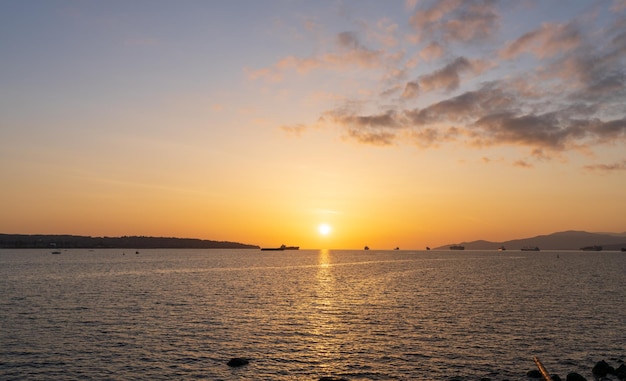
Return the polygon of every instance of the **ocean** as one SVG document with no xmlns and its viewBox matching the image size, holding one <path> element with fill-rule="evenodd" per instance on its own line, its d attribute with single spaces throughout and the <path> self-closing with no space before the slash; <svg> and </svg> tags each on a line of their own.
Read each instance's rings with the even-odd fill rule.
<svg viewBox="0 0 626 381">
<path fill-rule="evenodd" d="M 0 380 L 317 380 L 325 376 L 356 380 L 527 380 L 526 371 L 536 369 L 532 357 L 538 356 L 549 372 L 564 376 L 575 371 L 592 380 L 591 367 L 602 359 L 617 367 L 626 359 L 626 252 L 415 251 L 309 250 L 270 252 L 255 250 L 140 250 L 62 250 L 59 256 L 47 250 L 0 250 L 0 255 Z M 250 364 L 233 369 L 225 364 L 233 357 L 246 357 Z"/>
</svg>

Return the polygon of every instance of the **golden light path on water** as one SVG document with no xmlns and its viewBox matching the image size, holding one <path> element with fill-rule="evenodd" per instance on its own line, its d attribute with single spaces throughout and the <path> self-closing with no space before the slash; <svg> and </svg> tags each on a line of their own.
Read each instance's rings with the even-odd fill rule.
<svg viewBox="0 0 626 381">
<path fill-rule="evenodd" d="M 317 285 L 317 296 L 315 304 L 316 313 L 310 315 L 311 325 L 314 335 L 320 338 L 332 338 L 333 342 L 341 335 L 336 335 L 336 331 L 340 329 L 341 322 L 336 318 L 336 305 L 339 301 L 336 298 L 334 279 L 330 263 L 330 254 L 328 249 L 323 249 L 319 251 L 318 262 L 318 270 L 316 275 Z M 318 358 L 327 360 L 321 362 L 322 369 L 332 369 L 333 358 L 337 358 L 338 354 L 336 349 L 339 345 L 329 345 L 328 340 L 323 339 L 315 341 L 315 351 Z"/>
</svg>

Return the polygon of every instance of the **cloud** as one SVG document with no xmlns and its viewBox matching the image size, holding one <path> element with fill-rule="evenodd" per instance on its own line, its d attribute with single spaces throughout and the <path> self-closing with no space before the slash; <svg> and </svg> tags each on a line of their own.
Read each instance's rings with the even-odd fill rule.
<svg viewBox="0 0 626 381">
<path fill-rule="evenodd" d="M 626 117 L 621 119 L 607 121 L 595 120 L 591 123 L 590 127 L 590 131 L 594 134 L 598 142 L 609 142 L 619 140 L 626 140 Z"/>
<path fill-rule="evenodd" d="M 404 110 L 404 114 L 409 121 L 414 125 L 421 126 L 440 123 L 442 122 L 460 124 L 470 123 L 483 115 L 497 112 L 497 110 L 506 110 L 514 108 L 514 96 L 509 94 L 494 84 L 487 84 L 478 91 L 469 91 L 459 95 L 433 104 L 423 109 Z"/>
<path fill-rule="evenodd" d="M 360 24 L 363 30 L 365 30 L 366 37 L 368 41 L 372 41 L 386 48 L 395 48 L 399 43 L 397 35 L 398 29 L 398 25 L 387 18 L 383 18 L 371 26 L 365 22 L 361 22 Z"/>
<path fill-rule="evenodd" d="M 524 168 L 533 168 L 534 166 L 526 161 L 524 160 L 518 160 L 513 163 L 513 164 L 515 167 Z"/>
<path fill-rule="evenodd" d="M 431 149 L 447 144 L 483 149 L 501 146 L 517 147 L 528 156 L 510 164 L 522 168 L 531 168 L 535 163 L 564 157 L 570 150 L 590 154 L 595 146 L 626 143 L 626 16 L 614 15 L 606 19 L 607 12 L 593 12 L 577 16 L 570 20 L 548 21 L 520 31 L 507 41 L 498 32 L 501 26 L 500 2 L 496 0 L 424 0 L 404 2 L 412 13 L 409 17 L 409 38 L 399 38 L 403 23 L 384 18 L 369 23 L 361 20 L 355 23 L 355 30 L 347 30 L 324 37 L 309 56 L 286 55 L 268 67 L 248 71 L 250 79 L 281 80 L 288 74 L 306 74 L 314 70 L 326 70 L 340 78 L 350 75 L 360 84 L 354 93 L 335 99 L 319 112 L 316 123 L 280 127 L 287 132 L 298 135 L 311 128 L 336 128 L 345 139 L 377 146 L 408 144 L 424 149 Z M 605 5 L 606 10 L 626 9 L 623 0 Z M 324 33 L 320 26 L 316 31 L 316 37 Z"/>
<path fill-rule="evenodd" d="M 419 95 L 419 83 L 415 81 L 414 81 L 406 83 L 404 90 L 401 96 L 406 99 L 415 98 Z"/>
<path fill-rule="evenodd" d="M 475 141 L 487 146 L 508 144 L 535 147 L 540 147 L 555 150 L 561 150 L 567 147 L 569 142 L 586 137 L 587 133 L 578 123 L 564 120 L 557 113 L 537 114 L 516 115 L 512 113 L 505 112 L 483 116 L 470 127 L 479 131 L 475 136 Z"/>
<path fill-rule="evenodd" d="M 440 44 L 436 42 L 432 42 L 421 50 L 419 54 L 422 59 L 426 61 L 431 61 L 439 58 L 443 56 L 444 52 L 444 48 Z"/>
<path fill-rule="evenodd" d="M 492 36 L 499 27 L 500 17 L 496 9 L 497 1 L 493 0 L 440 0 L 435 2 L 428 8 L 420 9 L 413 14 L 409 21 L 421 40 L 428 39 L 434 39 L 449 42 L 466 42 L 486 39 Z"/>
<path fill-rule="evenodd" d="M 611 172 L 626 171 L 626 159 L 621 162 L 614 163 L 608 164 L 596 164 L 588 165 L 584 166 L 584 169 L 589 171 L 596 172 L 604 172 L 606 173 Z"/>
<path fill-rule="evenodd" d="M 447 142 L 458 141 L 472 147 L 515 146 L 528 148 L 530 155 L 537 160 L 550 160 L 556 153 L 574 149 L 584 149 L 592 145 L 618 141 L 626 141 L 626 118 L 605 120 L 588 116 L 596 109 L 587 105 L 555 106 L 553 110 L 545 112 L 535 112 L 526 104 L 526 100 L 509 87 L 506 82 L 492 82 L 475 91 L 469 91 L 422 108 L 406 109 L 391 108 L 377 114 L 364 114 L 350 107 L 330 111 L 325 114 L 326 119 L 348 132 L 347 136 L 365 144 L 388 145 L 396 143 L 401 136 L 408 137 L 411 142 L 421 148 L 436 147 Z"/>
<path fill-rule="evenodd" d="M 527 33 L 506 45 L 499 53 L 500 57 L 508 60 L 513 59 L 522 54 L 526 53 L 530 53 L 540 58 L 550 57 L 560 53 L 574 49 L 580 45 L 582 41 L 579 31 L 571 24 L 564 25 L 545 23 L 540 28 Z"/>
<path fill-rule="evenodd" d="M 288 126 L 284 125 L 279 128 L 287 133 L 292 134 L 296 136 L 301 136 L 308 128 L 309 127 L 304 124 L 300 123 L 299 124 Z"/>
<path fill-rule="evenodd" d="M 435 71 L 435 72 L 421 76 L 419 80 L 420 87 L 426 91 L 431 91 L 441 89 L 448 91 L 454 90 L 458 88 L 461 82 L 460 74 L 471 73 L 478 74 L 487 68 L 488 64 L 480 60 L 471 61 L 464 57 L 459 57 L 441 69 Z"/>
<path fill-rule="evenodd" d="M 348 138 L 357 140 L 358 142 L 376 145 L 392 145 L 396 137 L 397 133 L 396 129 L 402 128 L 393 111 L 387 111 L 382 113 L 371 115 L 358 115 L 347 110 L 335 110 L 325 114 L 323 119 L 341 127 L 346 131 Z"/>
<path fill-rule="evenodd" d="M 347 31 L 336 34 L 335 40 L 337 51 L 304 58 L 291 55 L 283 57 L 270 67 L 253 70 L 249 69 L 245 70 L 250 80 L 264 79 L 271 82 L 283 81 L 285 73 L 292 72 L 304 74 L 316 69 L 322 69 L 339 71 L 348 69 L 361 68 L 369 69 L 384 66 L 385 61 L 398 59 L 397 55 L 385 55 L 384 50 L 372 50 L 361 44 L 356 32 Z"/>
<path fill-rule="evenodd" d="M 395 138 L 395 134 L 385 131 L 366 130 L 354 129 L 350 129 L 348 132 L 350 138 L 356 140 L 361 143 L 382 146 L 388 146 L 393 144 Z"/>
</svg>

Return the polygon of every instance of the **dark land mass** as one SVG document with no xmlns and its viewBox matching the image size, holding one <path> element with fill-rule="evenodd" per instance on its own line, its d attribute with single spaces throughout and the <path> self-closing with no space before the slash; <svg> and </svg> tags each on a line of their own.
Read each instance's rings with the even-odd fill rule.
<svg viewBox="0 0 626 381">
<path fill-rule="evenodd" d="M 210 249 L 214 248 L 253 249 L 259 249 L 259 246 L 225 241 L 216 241 L 186 238 L 158 237 L 134 236 L 112 237 L 99 237 L 64 235 L 34 235 L 0 234 L 0 248 L 126 248 L 141 249 L 160 248 L 183 249 Z"/>
<path fill-rule="evenodd" d="M 537 247 L 541 250 L 580 250 L 580 248 L 588 246 L 601 246 L 603 251 L 619 251 L 623 248 L 626 248 L 626 233 L 593 233 L 581 231 L 565 231 L 529 238 L 519 239 L 500 242 L 492 242 L 483 240 L 468 242 L 454 243 L 458 245 L 464 246 L 466 250 L 497 250 L 502 246 L 509 250 L 519 250 L 523 247 Z M 435 248 L 440 250 L 449 248 L 452 244 Z"/>
</svg>

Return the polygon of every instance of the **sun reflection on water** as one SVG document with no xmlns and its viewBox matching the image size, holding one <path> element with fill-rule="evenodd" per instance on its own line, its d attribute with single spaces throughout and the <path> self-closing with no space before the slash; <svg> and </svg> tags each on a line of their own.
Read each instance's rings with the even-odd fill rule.
<svg viewBox="0 0 626 381">
<path fill-rule="evenodd" d="M 312 313 L 309 318 L 310 322 L 311 332 L 314 337 L 312 349 L 315 353 L 315 357 L 321 360 L 320 363 L 321 367 L 330 369 L 334 367 L 340 356 L 343 337 L 342 333 L 344 324 L 341 318 L 341 314 L 338 307 L 342 302 L 338 299 L 338 294 L 336 288 L 336 280 L 329 250 L 325 249 L 319 251 L 318 260 L 318 270 L 316 276 L 317 284 L 312 309 Z"/>
</svg>

